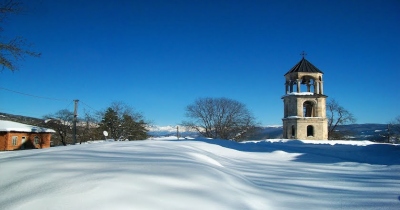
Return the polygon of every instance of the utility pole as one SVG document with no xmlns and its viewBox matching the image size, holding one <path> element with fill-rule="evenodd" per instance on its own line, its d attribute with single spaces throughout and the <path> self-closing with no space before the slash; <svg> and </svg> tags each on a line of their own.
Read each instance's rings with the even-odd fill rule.
<svg viewBox="0 0 400 210">
<path fill-rule="evenodd" d="M 75 99 L 77 100 L 74 100 L 75 105 L 74 106 L 74 111 L 73 126 L 73 143 L 75 146 L 76 142 L 76 138 L 77 128 L 76 130 L 77 119 L 78 113 L 77 115 L 78 104 L 79 100 Z"/>
</svg>

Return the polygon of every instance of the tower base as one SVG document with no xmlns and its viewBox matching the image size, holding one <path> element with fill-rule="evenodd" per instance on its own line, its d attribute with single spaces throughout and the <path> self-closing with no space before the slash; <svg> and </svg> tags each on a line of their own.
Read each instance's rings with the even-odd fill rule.
<svg viewBox="0 0 400 210">
<path fill-rule="evenodd" d="M 328 140 L 328 134 L 327 119 L 318 117 L 305 117 L 301 118 L 297 117 L 290 117 L 282 119 L 283 123 L 283 138 L 288 139 L 314 140 Z"/>
</svg>

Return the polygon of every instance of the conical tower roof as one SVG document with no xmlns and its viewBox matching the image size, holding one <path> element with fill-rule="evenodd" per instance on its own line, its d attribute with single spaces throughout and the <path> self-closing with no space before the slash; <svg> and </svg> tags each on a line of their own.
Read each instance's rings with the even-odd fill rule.
<svg viewBox="0 0 400 210">
<path fill-rule="evenodd" d="M 292 73 L 301 72 L 318 73 L 322 73 L 323 75 L 323 72 L 321 71 L 312 64 L 307 60 L 303 57 L 301 61 L 294 66 L 293 68 L 288 71 L 285 75 Z"/>
</svg>

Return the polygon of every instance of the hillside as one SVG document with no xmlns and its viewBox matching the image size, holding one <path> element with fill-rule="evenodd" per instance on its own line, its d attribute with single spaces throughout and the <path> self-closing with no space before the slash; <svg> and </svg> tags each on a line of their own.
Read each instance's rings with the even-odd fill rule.
<svg viewBox="0 0 400 210">
<path fill-rule="evenodd" d="M 5 113 L 0 112 L 0 120 L 5 120 L 17 122 L 26 124 L 35 125 L 39 125 L 43 123 L 43 120 L 38 118 L 31 117 L 19 115 L 16 115 Z"/>
<path fill-rule="evenodd" d="M 338 126 L 336 130 L 340 131 L 346 134 L 345 138 L 351 140 L 351 139 L 362 140 L 367 140 L 379 142 L 386 142 L 385 136 L 387 135 L 387 124 L 377 124 L 369 123 L 367 124 L 358 124 L 342 125 Z M 282 131 L 283 133 L 282 127 L 270 126 L 266 126 L 264 127 L 260 127 L 259 132 L 256 133 L 251 139 L 259 140 L 264 139 L 273 139 L 282 138 Z"/>
</svg>

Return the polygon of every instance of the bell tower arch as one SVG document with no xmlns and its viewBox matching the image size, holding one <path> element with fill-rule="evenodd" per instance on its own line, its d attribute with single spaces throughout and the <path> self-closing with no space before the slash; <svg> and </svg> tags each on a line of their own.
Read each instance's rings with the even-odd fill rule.
<svg viewBox="0 0 400 210">
<path fill-rule="evenodd" d="M 283 130 L 283 138 L 290 139 L 315 140 L 328 140 L 328 133 L 326 113 L 326 95 L 324 95 L 323 84 L 323 72 L 310 63 L 304 56 L 306 54 L 302 53 L 303 57 L 297 64 L 284 75 L 285 79 L 285 95 L 282 97 L 284 105 Z"/>
</svg>

